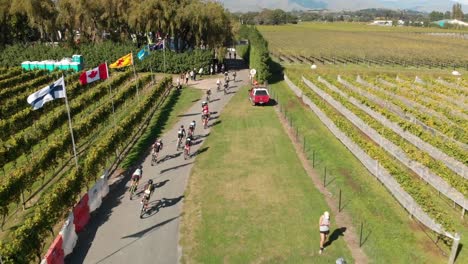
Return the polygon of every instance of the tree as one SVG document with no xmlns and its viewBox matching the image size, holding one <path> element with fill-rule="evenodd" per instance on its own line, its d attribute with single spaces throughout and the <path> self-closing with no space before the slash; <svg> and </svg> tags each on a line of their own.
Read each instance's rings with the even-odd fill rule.
<svg viewBox="0 0 468 264">
<path fill-rule="evenodd" d="M 442 12 L 432 11 L 429 15 L 430 22 L 431 21 L 438 21 L 444 19 L 444 14 Z"/>
<path fill-rule="evenodd" d="M 451 17 L 451 12 L 450 11 L 446 11 L 444 14 L 444 17 L 442 18 L 446 19 L 450 19 Z"/>
<path fill-rule="evenodd" d="M 455 19 L 462 20 L 464 19 L 464 15 L 462 9 L 462 5 L 459 3 L 455 3 L 452 8 L 452 18 Z"/>
</svg>

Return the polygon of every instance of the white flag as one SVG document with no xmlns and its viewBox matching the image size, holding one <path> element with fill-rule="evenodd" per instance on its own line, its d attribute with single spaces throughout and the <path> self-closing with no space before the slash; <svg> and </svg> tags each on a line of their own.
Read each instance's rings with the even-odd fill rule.
<svg viewBox="0 0 468 264">
<path fill-rule="evenodd" d="M 28 103 L 32 105 L 34 110 L 36 110 L 43 107 L 43 105 L 47 102 L 60 98 L 65 98 L 66 96 L 65 85 L 64 79 L 62 76 L 61 78 L 52 84 L 28 96 L 27 101 Z"/>
</svg>

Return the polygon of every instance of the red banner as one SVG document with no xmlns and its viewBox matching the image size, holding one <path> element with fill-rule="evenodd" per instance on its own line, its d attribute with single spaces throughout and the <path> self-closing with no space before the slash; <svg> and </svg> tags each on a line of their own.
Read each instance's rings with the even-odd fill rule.
<svg viewBox="0 0 468 264">
<path fill-rule="evenodd" d="M 75 206 L 73 210 L 74 218 L 75 230 L 77 233 L 81 231 L 85 227 L 88 222 L 90 218 L 90 212 L 88 204 L 89 197 L 87 193 L 86 193 L 79 203 Z"/>
</svg>

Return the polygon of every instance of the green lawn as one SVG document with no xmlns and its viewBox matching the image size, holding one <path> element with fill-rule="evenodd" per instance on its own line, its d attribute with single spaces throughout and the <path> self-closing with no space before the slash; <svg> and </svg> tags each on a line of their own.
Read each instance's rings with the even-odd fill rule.
<svg viewBox="0 0 468 264">
<path fill-rule="evenodd" d="M 336 198 L 341 188 L 343 197 L 344 211 L 351 215 L 355 226 L 358 231 L 360 224 L 364 222 L 364 250 L 372 263 L 442 263 L 448 261 L 426 235 L 418 224 L 410 219 L 408 215 L 392 196 L 328 130 L 307 106 L 307 109 L 292 93 L 283 82 L 272 85 L 274 96 L 278 98 L 282 109 L 286 109 L 286 113 L 292 121 L 294 127 L 298 129 L 301 141 L 305 138 L 308 157 L 311 161 L 315 151 L 315 159 L 316 169 L 322 176 L 325 166 L 327 169 L 328 189 Z"/>
<path fill-rule="evenodd" d="M 214 127 L 203 146 L 207 151 L 198 156 L 190 178 L 185 200 L 181 243 L 183 247 L 183 263 L 257 263 L 261 262 L 276 263 L 332 263 L 341 256 L 352 262 L 350 253 L 343 239 L 339 237 L 326 249 L 324 255 L 318 255 L 319 237 L 317 224 L 319 217 L 327 207 L 322 195 L 316 190 L 297 157 L 293 145 L 281 126 L 273 107 L 252 107 L 247 99 L 247 91 L 244 86 L 223 111 L 219 119 L 221 123 Z M 339 228 L 332 221 L 332 229 Z"/>
</svg>

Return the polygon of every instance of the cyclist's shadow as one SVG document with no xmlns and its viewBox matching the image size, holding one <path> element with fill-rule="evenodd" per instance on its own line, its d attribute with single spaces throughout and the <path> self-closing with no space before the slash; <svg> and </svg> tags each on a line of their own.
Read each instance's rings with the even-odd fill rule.
<svg viewBox="0 0 468 264">
<path fill-rule="evenodd" d="M 184 196 L 185 195 L 181 195 L 181 196 L 174 198 L 162 198 L 159 200 L 155 200 L 149 203 L 148 205 L 148 209 L 144 218 L 146 218 L 156 214 L 157 213 L 158 213 L 161 208 L 169 207 L 174 205 L 181 201 Z"/>
</svg>

